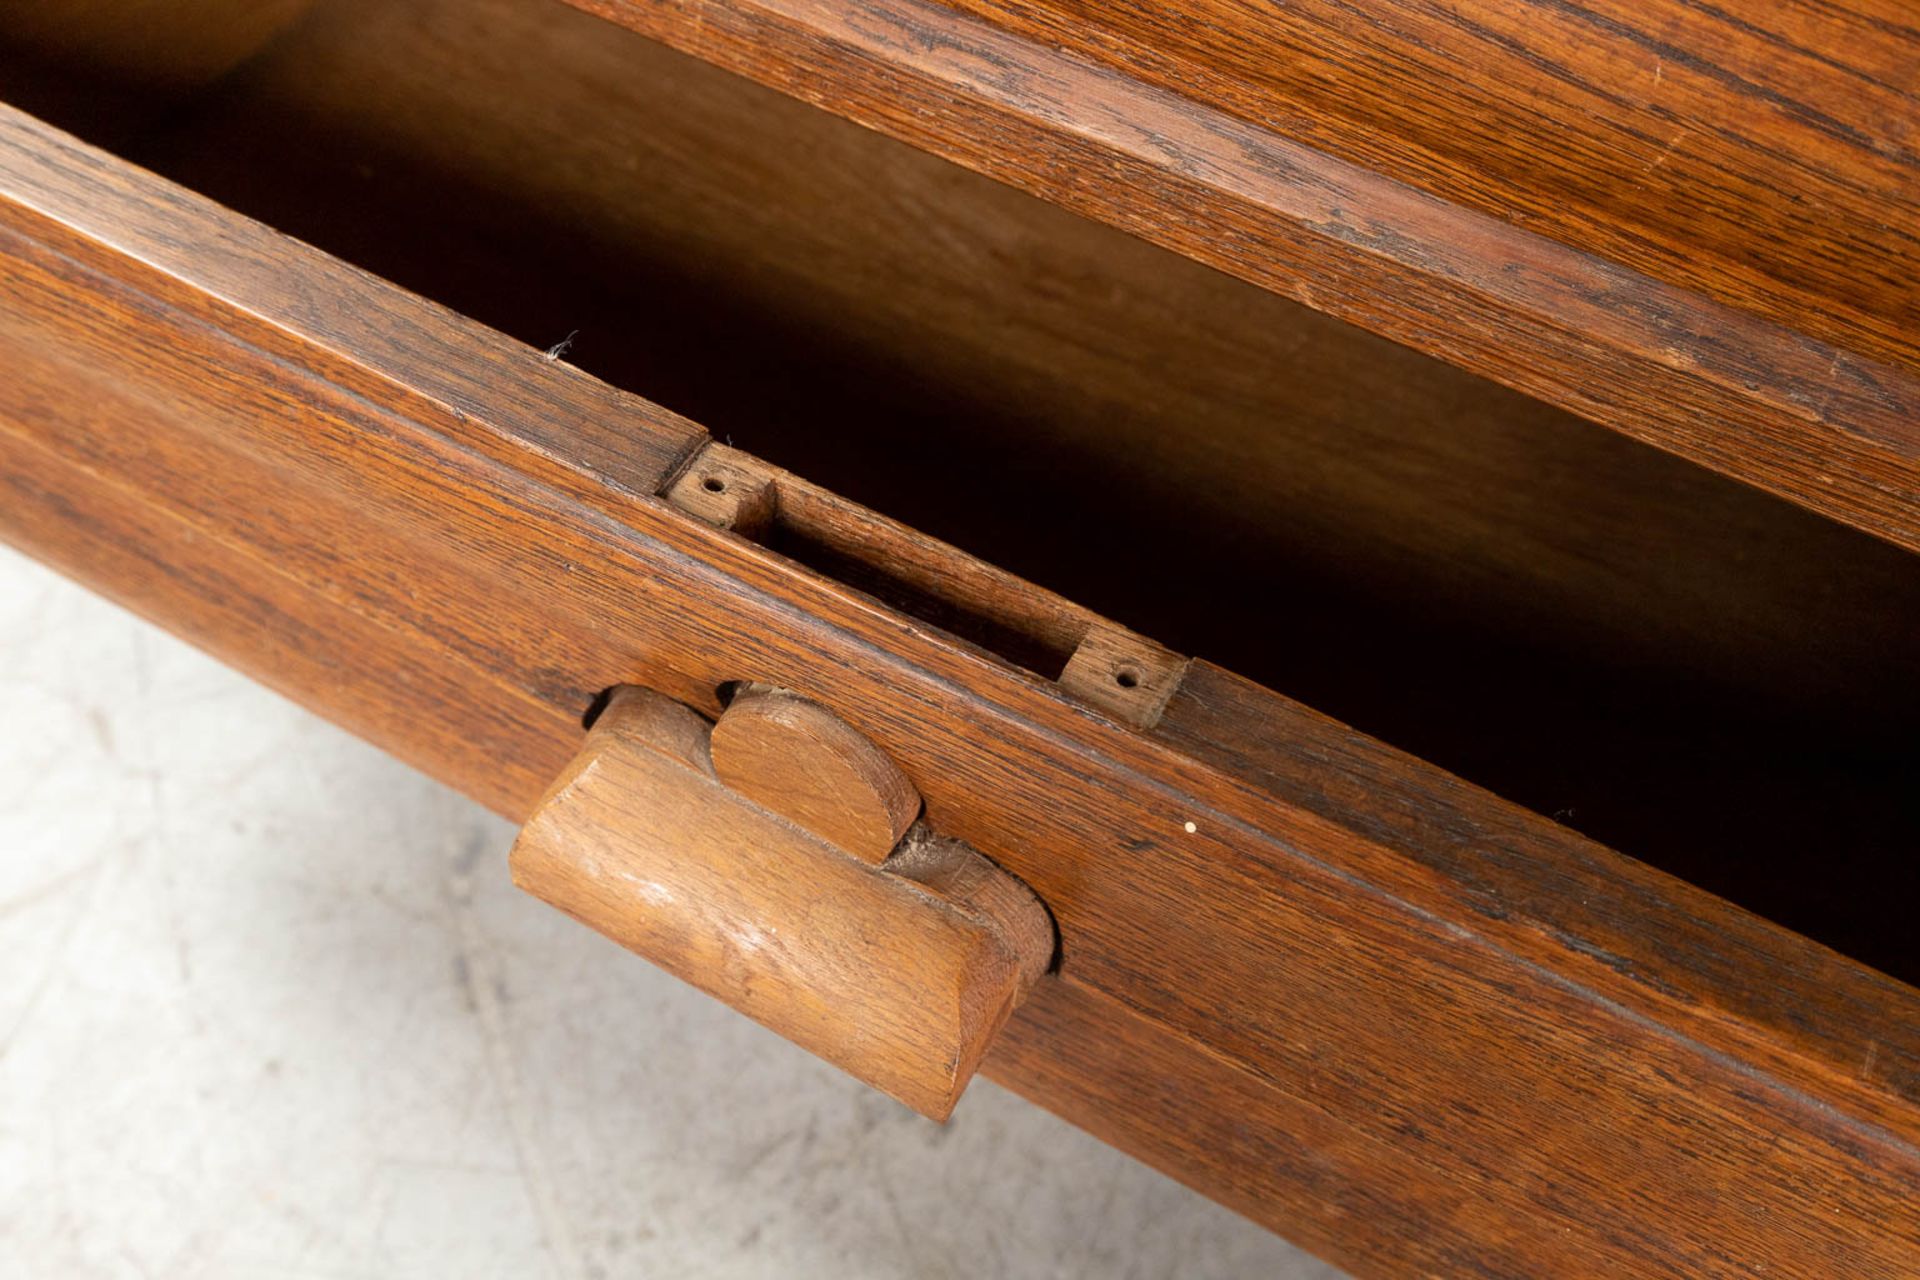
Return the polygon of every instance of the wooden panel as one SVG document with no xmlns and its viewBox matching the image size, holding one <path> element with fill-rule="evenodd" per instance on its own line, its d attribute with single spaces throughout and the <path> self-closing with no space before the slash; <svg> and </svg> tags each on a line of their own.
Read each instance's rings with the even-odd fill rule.
<svg viewBox="0 0 1920 1280">
<path fill-rule="evenodd" d="M 70 121 L 97 140 L 126 141 L 153 125 L 186 93 L 212 84 L 267 46 L 307 9 L 312 0 L 43 0 L 0 0 L 0 51 L 5 58 L 4 97 L 12 105 Z"/>
<path fill-rule="evenodd" d="M 817 696 L 889 752 L 926 797 L 928 821 L 985 851 L 1038 889 L 1061 926 L 1061 971 L 1012 1022 L 990 1073 L 1338 1260 L 1372 1274 L 1417 1268 L 1466 1275 L 1775 1274 L 1905 1276 L 1920 1268 L 1920 994 L 1204 666 L 1194 667 L 1153 733 L 1123 730 L 1038 678 L 654 500 L 623 492 L 529 443 L 484 393 L 457 418 L 332 349 L 378 348 L 386 311 L 414 307 L 457 367 L 468 346 L 541 361 L 315 256 L 297 256 L 277 237 L 6 114 L 0 134 L 0 464 L 7 536 L 517 818 L 578 744 L 577 716 L 598 689 L 635 679 L 699 702 L 725 680 L 760 679 Z M 208 295 L 206 274 L 259 262 L 306 306 L 247 319 Z M 621 420 L 638 442 L 679 425 L 635 409 Z M 47 153 L 62 156 L 60 187 L 36 179 Z M 145 234 L 141 209 L 162 211 L 168 235 Z"/>
<path fill-rule="evenodd" d="M 1634 21 L 1542 4 L 1440 12 L 1410 2 L 1363 18 L 1329 2 L 1281 13 L 1217 0 L 1169 16 L 1131 4 L 1094 19 L 1067 6 L 891 0 L 855 10 L 814 0 L 574 0 L 580 7 L 1247 279 L 1903 545 L 1920 550 L 1920 381 L 1913 342 L 1915 171 L 1906 137 L 1914 127 L 1913 31 L 1897 24 L 1824 18 L 1813 4 L 1710 10 L 1670 3 Z M 1792 75 L 1816 66 L 1814 108 L 1753 71 L 1763 47 Z M 1339 63 L 1338 83 L 1293 91 L 1286 78 L 1314 79 Z M 1424 150 L 1434 138 L 1454 140 L 1451 157 Z"/>
<path fill-rule="evenodd" d="M 1561 413 L 938 161 L 542 0 L 335 0 L 132 153 L 141 163 L 540 347 L 576 334 L 566 360 L 686 412 L 738 445 L 876 505 L 910 496 L 915 524 L 1188 648 L 1256 667 L 1259 645 L 1224 646 L 1253 619 L 1208 628 L 1234 598 L 1166 600 L 1162 568 L 1131 569 L 1171 541 L 1181 561 L 1219 559 L 1235 547 L 1331 614 L 1334 578 L 1352 595 L 1404 602 L 1396 626 L 1437 615 L 1596 665 L 1615 660 L 1747 699 L 1766 689 L 1807 711 L 1843 700 L 1852 718 L 1886 704 L 1885 680 L 1863 690 L 1852 676 L 1920 625 L 1920 589 L 1899 575 L 1904 563 L 1737 486 L 1620 441 Z M 1824 627 L 1799 603 L 1815 592 L 1840 626 Z"/>
<path fill-rule="evenodd" d="M 1920 945 L 1902 907 L 1919 890 L 1920 770 L 1920 560 L 1819 517 L 546 0 L 331 0 L 212 91 L 179 105 L 137 159 L 542 348 L 575 334 L 565 360 L 690 414 L 723 438 L 877 506 L 1169 643 L 1271 685 L 1506 796 L 1911 980 L 1920 973 Z M 1073 651 L 1061 619 L 996 630 L 921 612 L 1048 676 Z M 775 531 L 775 549 L 895 599 L 845 547 L 877 532 L 842 528 L 833 547 Z M 1809 845 L 1824 850 L 1817 883 L 1801 874 Z"/>
<path fill-rule="evenodd" d="M 1274 122 L 1289 136 L 1507 222 L 1864 354 L 1913 364 L 1920 307 L 1920 36 L 1910 6 L 1881 1 L 1837 6 L 1813 0 L 1737 0 L 1713 6 L 1604 0 L 1578 5 L 1478 1 L 1444 7 L 1394 0 L 1360 9 L 1326 0 L 1270 8 L 1236 0 L 1188 0 L 1177 6 L 1080 0 L 953 0 L 952 7 L 1108 63 L 1166 89 L 1203 98 L 1242 119 Z"/>
<path fill-rule="evenodd" d="M 196 255 L 195 301 L 223 324 L 245 331 L 269 350 L 285 350 L 288 326 L 299 325 L 303 352 L 322 352 L 344 382 L 381 404 L 409 403 L 453 420 L 484 447 L 501 450 L 488 426 L 511 443 L 505 454 L 536 470 L 574 472 L 626 494 L 652 494 L 666 474 L 706 437 L 701 429 L 649 402 L 629 396 L 456 315 L 395 290 L 293 241 L 205 240 L 192 220 L 206 209 L 204 202 L 182 202 L 178 190 L 159 185 L 118 201 L 112 212 L 88 219 L 100 233 L 101 247 L 82 249 L 117 262 L 139 246 Z M 127 170 L 55 133 L 42 130 L 31 147 L 14 147 L 8 175 L 12 193 L 24 201 L 69 205 L 86 199 L 95 185 Z M 325 300 L 310 296 L 303 274 L 324 264 L 339 293 Z M 9 109 L 5 122 L 11 132 L 32 128 L 30 118 Z M 468 422 L 484 403 L 490 416 L 486 424 Z"/>
</svg>

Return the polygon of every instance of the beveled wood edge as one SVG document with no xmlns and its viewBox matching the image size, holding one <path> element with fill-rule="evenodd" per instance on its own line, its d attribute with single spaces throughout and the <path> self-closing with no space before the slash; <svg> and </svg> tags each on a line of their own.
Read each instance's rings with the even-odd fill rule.
<svg viewBox="0 0 1920 1280">
<path fill-rule="evenodd" d="M 1438 914 L 1501 939 L 1502 946 L 1548 973 L 1617 998 L 1609 973 L 1642 989 L 1640 999 L 1621 1002 L 1622 1008 L 1793 1083 L 1813 1106 L 1826 1106 L 1836 1091 L 1859 1094 L 1859 1118 L 1892 1126 L 1920 1154 L 1920 1089 L 1920 990 L 1471 784 L 1427 762 L 1202 660 L 1195 660 L 1157 735 L 1175 750 L 1245 787 L 1247 804 L 1273 808 L 1265 829 L 1280 831 L 1304 814 L 1365 838 L 1341 869 L 1359 873 L 1374 854 L 1410 861 L 1432 875 L 1447 904 Z M 1849 1033 L 1830 1036 L 1799 1013 L 1810 994 L 1844 1006 Z M 1351 790 L 1341 795 L 1325 783 L 1334 777 Z M 1318 848 L 1322 841 L 1303 833 L 1300 846 Z M 1436 899 L 1411 895 L 1430 910 Z"/>
<path fill-rule="evenodd" d="M 1920 551 L 1920 373 L 1828 344 L 1407 186 L 1111 68 L 1023 38 L 926 0 L 842 6 L 817 0 L 567 0 L 580 8 L 867 126 L 1907 548 Z"/>
<path fill-rule="evenodd" d="M 442 428 L 494 456 L 537 471 L 565 472 L 629 496 L 649 496 L 708 439 L 704 428 L 459 314 L 112 156 L 0 101 L 0 192 L 17 219 L 42 218 L 65 229 L 75 256 L 122 274 L 137 274 L 157 298 L 201 314 L 282 357 L 293 356 L 380 404 L 417 415 L 430 414 Z M 327 306 L 301 287 L 309 275 L 329 282 Z"/>
</svg>

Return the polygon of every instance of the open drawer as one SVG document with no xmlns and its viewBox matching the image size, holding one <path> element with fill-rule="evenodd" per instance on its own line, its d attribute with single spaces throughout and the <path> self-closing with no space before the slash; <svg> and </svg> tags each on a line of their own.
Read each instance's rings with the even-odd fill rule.
<svg viewBox="0 0 1920 1280">
<path fill-rule="evenodd" d="M 599 692 L 640 682 L 710 711 L 728 683 L 767 680 L 826 703 L 902 763 L 935 821 L 1032 885 L 1059 926 L 1060 956 L 986 1064 L 989 1075 L 1358 1272 L 1470 1274 L 1916 1274 L 1920 1259 L 1920 944 L 1910 916 L 1920 881 L 1920 557 L 546 0 L 344 0 L 183 6 L 37 5 L 0 41 L 0 529 L 13 541 L 518 820 L 570 755 Z M 745 479 L 773 495 L 754 528 L 718 528 L 695 490 Z"/>
</svg>

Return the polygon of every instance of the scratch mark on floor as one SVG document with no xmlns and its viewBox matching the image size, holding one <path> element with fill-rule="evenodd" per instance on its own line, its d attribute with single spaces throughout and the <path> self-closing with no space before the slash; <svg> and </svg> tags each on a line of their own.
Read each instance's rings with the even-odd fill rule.
<svg viewBox="0 0 1920 1280">
<path fill-rule="evenodd" d="M 0 1060 L 4 1060 L 22 1032 L 43 1002 L 57 974 L 61 971 L 66 954 L 83 921 L 90 915 L 105 857 L 85 865 L 72 875 L 84 877 L 85 888 L 62 927 L 44 966 L 36 978 L 12 1025 L 0 1039 Z"/>
<path fill-rule="evenodd" d="M 473 868 L 478 864 L 486 836 L 484 827 L 468 821 L 449 849 L 446 890 L 457 950 L 457 964 L 466 988 L 465 994 L 478 1021 L 489 1069 L 509 1124 L 521 1177 L 560 1280 L 584 1280 L 586 1273 L 572 1229 L 561 1205 L 538 1122 L 528 1107 L 509 1038 L 494 950 L 479 926 L 473 907 Z"/>
<path fill-rule="evenodd" d="M 105 857 L 96 857 L 14 897 L 0 902 L 0 919 L 55 897 L 80 884 L 101 865 Z"/>
</svg>

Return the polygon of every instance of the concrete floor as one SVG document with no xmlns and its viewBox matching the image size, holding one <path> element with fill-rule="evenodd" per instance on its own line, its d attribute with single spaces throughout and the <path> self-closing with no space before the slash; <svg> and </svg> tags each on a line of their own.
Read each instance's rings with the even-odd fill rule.
<svg viewBox="0 0 1920 1280">
<path fill-rule="evenodd" d="M 43 569 L 0 548 L 0 1277 L 810 1277 L 1334 1277 L 1338 1272 L 986 1082 L 977 1082 L 946 1129 L 923 1121 L 510 888 L 503 865 L 512 830 L 474 805 Z"/>
</svg>

